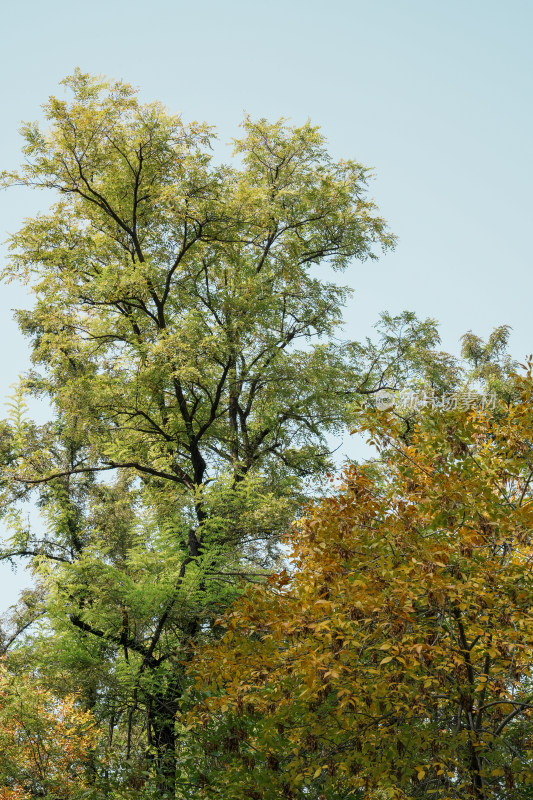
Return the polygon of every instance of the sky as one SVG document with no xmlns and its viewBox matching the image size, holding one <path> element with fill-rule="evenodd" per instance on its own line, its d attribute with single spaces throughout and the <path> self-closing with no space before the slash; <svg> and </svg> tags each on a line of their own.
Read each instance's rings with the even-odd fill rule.
<svg viewBox="0 0 533 800">
<path fill-rule="evenodd" d="M 529 0 L 347 0 L 272 0 L 268 3 L 251 0 L 204 0 L 201 4 L 174 0 L 93 0 L 90 4 L 63 0 L 28 0 L 4 5 L 0 78 L 3 117 L 0 169 L 13 169 L 21 162 L 19 124 L 40 118 L 40 106 L 49 95 L 65 96 L 59 81 L 78 67 L 87 72 L 121 78 L 139 87 L 143 101 L 159 100 L 186 120 L 206 121 L 218 128 L 222 148 L 232 140 L 245 113 L 274 120 L 285 116 L 298 125 L 308 119 L 321 127 L 334 158 L 353 158 L 376 171 L 369 190 L 399 241 L 396 249 L 376 262 L 354 263 L 342 279 L 355 290 L 346 312 L 345 338 L 366 338 L 383 310 L 398 314 L 405 308 L 440 321 L 443 348 L 457 354 L 460 336 L 470 329 L 485 338 L 498 324 L 512 325 L 511 352 L 520 361 L 533 351 L 531 300 L 533 284 L 530 233 L 532 210 L 533 161 L 531 148 L 533 115 L 533 2 Z M 14 381 L 29 365 L 27 345 L 17 330 L 11 309 L 30 304 L 25 289 L 11 284 L 0 288 L 0 398 L 6 398 Z M 24 218 L 46 210 L 49 197 L 23 189 L 0 193 L 0 240 L 17 230 Z M 14 601 L 18 589 L 30 582 L 27 573 L 0 566 L 0 611 Z M 6 246 L 0 248 L 0 268 L 6 263 Z"/>
</svg>

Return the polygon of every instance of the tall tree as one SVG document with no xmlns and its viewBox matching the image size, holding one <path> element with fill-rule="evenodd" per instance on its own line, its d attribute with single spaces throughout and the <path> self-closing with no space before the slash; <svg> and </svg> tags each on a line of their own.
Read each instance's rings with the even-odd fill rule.
<svg viewBox="0 0 533 800">
<path fill-rule="evenodd" d="M 292 574 L 281 573 L 266 586 L 250 588 L 231 614 L 222 620 L 226 635 L 218 644 L 199 653 L 195 667 L 201 700 L 191 719 L 204 746 L 196 755 L 199 796 L 267 800 L 281 797 L 338 800 L 346 798 L 440 798 L 444 800 L 521 800 L 531 797 L 533 774 L 531 716 L 533 709 L 533 378 L 531 369 L 508 386 L 515 402 L 488 411 L 462 409 L 425 411 L 407 445 L 403 427 L 392 414 L 369 412 L 364 427 L 381 450 L 382 463 L 347 469 L 339 493 L 311 509 L 288 539 L 292 549 Z"/>
<path fill-rule="evenodd" d="M 140 104 L 132 87 L 76 73 L 63 82 L 74 95 L 70 102 L 52 97 L 44 107 L 48 131 L 33 123 L 23 127 L 25 163 L 20 172 L 3 175 L 3 185 L 19 184 L 55 191 L 59 199 L 49 212 L 27 221 L 11 241 L 12 257 L 3 278 L 28 280 L 37 295 L 34 309 L 18 313 L 21 329 L 31 339 L 35 369 L 24 381 L 22 390 L 49 398 L 54 420 L 40 428 L 23 417 L 21 396 L 10 421 L 2 427 L 2 502 L 14 530 L 3 557 L 29 556 L 44 585 L 44 601 L 35 604 L 54 624 L 59 642 L 66 636 L 85 653 L 87 706 L 113 704 L 102 682 L 114 680 L 126 699 L 110 712 L 110 738 L 116 718 L 127 719 L 126 753 L 131 754 L 132 720 L 138 719 L 163 795 L 175 795 L 177 714 L 184 684 L 183 663 L 189 656 L 189 644 L 237 592 L 237 576 L 271 566 L 277 540 L 313 482 L 329 467 L 326 433 L 341 430 L 349 418 L 347 406 L 360 376 L 352 353 L 333 343 L 330 338 L 340 318 L 346 289 L 316 277 L 318 263 L 343 271 L 352 261 L 375 258 L 374 246 L 389 248 L 395 242 L 366 194 L 368 171 L 354 161 L 331 161 L 317 128 L 244 119 L 243 137 L 235 142 L 236 166 L 216 165 L 211 156 L 212 128 L 170 115 L 160 104 Z M 36 488 L 47 523 L 45 532 L 30 529 L 14 510 L 14 502 L 27 497 Z"/>
</svg>

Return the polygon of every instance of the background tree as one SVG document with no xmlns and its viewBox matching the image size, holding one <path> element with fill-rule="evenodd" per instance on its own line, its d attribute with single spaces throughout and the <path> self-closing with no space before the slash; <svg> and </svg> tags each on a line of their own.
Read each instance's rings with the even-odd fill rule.
<svg viewBox="0 0 533 800">
<path fill-rule="evenodd" d="M 25 800 L 35 797 L 59 797 L 67 799 L 87 797 L 90 790 L 87 773 L 90 768 L 91 753 L 97 745 L 96 725 L 91 713 L 80 711 L 73 696 L 58 698 L 40 685 L 35 675 L 10 674 L 2 663 L 0 674 L 0 799 L 5 800 Z"/>
<path fill-rule="evenodd" d="M 290 536 L 293 573 L 282 572 L 265 587 L 252 587 L 223 623 L 226 633 L 220 643 L 199 653 L 195 668 L 201 700 L 191 720 L 204 744 L 196 779 L 203 795 L 230 798 L 417 798 L 518 800 L 532 796 L 533 774 L 531 715 L 533 708 L 533 554 L 531 536 L 533 517 L 533 379 L 530 371 L 512 382 L 513 404 L 500 403 L 493 413 L 478 410 L 423 413 L 408 445 L 404 440 L 403 423 L 389 414 L 368 413 L 365 426 L 383 456 L 382 464 L 347 469 L 339 493 L 311 509 Z"/>
</svg>

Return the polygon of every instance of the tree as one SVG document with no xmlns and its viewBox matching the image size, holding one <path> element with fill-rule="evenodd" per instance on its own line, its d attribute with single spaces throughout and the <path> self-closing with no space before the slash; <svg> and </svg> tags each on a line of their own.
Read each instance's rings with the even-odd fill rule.
<svg viewBox="0 0 533 800">
<path fill-rule="evenodd" d="M 326 433 L 342 430 L 360 373 L 353 357 L 331 341 L 347 290 L 314 275 L 318 263 L 343 271 L 352 261 L 375 258 L 374 246 L 388 248 L 395 242 L 366 193 L 368 171 L 353 161 L 332 162 L 317 128 L 245 119 L 243 137 L 234 143 L 239 166 L 215 165 L 209 150 L 214 133 L 206 124 L 185 124 L 158 104 L 141 105 L 130 85 L 93 78 L 78 71 L 63 82 L 74 95 L 71 103 L 52 97 L 44 108 L 48 132 L 31 123 L 23 127 L 25 163 L 20 172 L 3 175 L 3 185 L 20 184 L 54 191 L 60 197 L 49 213 L 30 219 L 12 239 L 12 257 L 3 277 L 30 281 L 37 295 L 34 309 L 18 313 L 21 329 L 31 340 L 35 370 L 23 380 L 11 418 L 1 426 L 2 506 L 13 531 L 2 557 L 29 557 L 42 585 L 36 615 L 46 614 L 48 628 L 25 639 L 34 659 L 54 646 L 58 660 L 68 659 L 63 643 L 80 656 L 85 706 L 99 711 L 112 733 L 119 722 L 127 761 L 140 731 L 162 795 L 175 794 L 177 718 L 186 681 L 182 665 L 190 656 L 190 645 L 240 591 L 239 576 L 271 570 L 279 536 L 330 464 Z M 49 399 L 54 419 L 39 428 L 22 414 L 25 392 Z M 47 529 L 30 529 L 14 505 L 29 498 L 37 490 Z"/>
<path fill-rule="evenodd" d="M 250 587 L 235 609 L 222 620 L 223 640 L 199 652 L 194 668 L 199 694 L 198 706 L 190 721 L 202 742 L 197 779 L 204 796 L 266 800 L 273 798 L 416 798 L 518 800 L 531 796 L 533 781 L 533 743 L 530 735 L 533 706 L 533 491 L 533 379 L 530 371 L 513 379 L 511 404 L 500 403 L 493 412 L 476 409 L 425 412 L 406 445 L 403 425 L 391 413 L 368 412 L 364 425 L 383 457 L 380 463 L 347 469 L 338 494 L 309 509 L 287 540 L 292 549 L 292 571 L 279 573 L 267 586 Z"/>
<path fill-rule="evenodd" d="M 79 798 L 88 796 L 87 770 L 89 766 L 91 753 L 97 742 L 95 721 L 90 714 L 77 708 L 75 696 L 57 698 L 39 684 L 33 675 L 10 675 L 2 664 L 0 675 L 0 799 L 5 800 L 28 800 L 33 797 L 44 797 Z"/>
</svg>

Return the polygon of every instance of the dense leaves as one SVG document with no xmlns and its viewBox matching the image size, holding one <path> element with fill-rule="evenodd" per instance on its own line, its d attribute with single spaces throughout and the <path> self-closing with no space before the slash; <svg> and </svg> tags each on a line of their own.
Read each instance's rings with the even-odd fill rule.
<svg viewBox="0 0 533 800">
<path fill-rule="evenodd" d="M 41 685 L 35 675 L 10 675 L 2 664 L 0 674 L 0 799 L 5 800 L 27 800 L 32 797 L 75 799 L 89 796 L 90 784 L 88 777 L 90 771 L 91 755 L 97 743 L 96 726 L 91 714 L 77 709 L 76 698 L 72 696 L 59 699 Z"/>
<path fill-rule="evenodd" d="M 24 656 L 56 683 L 50 663 L 71 677 L 85 704 L 106 728 L 116 763 L 157 776 L 159 794 L 173 795 L 184 733 L 177 721 L 186 684 L 183 667 L 194 642 L 239 593 L 241 576 L 252 578 L 272 569 L 280 536 L 331 461 L 326 434 L 343 430 L 350 417 L 349 405 L 359 378 L 357 359 L 332 340 L 347 290 L 317 278 L 313 270 L 320 263 L 341 271 L 354 260 L 371 259 L 395 242 L 367 195 L 368 171 L 355 161 L 332 161 L 317 128 L 244 119 L 242 136 L 235 144 L 235 165 L 215 165 L 210 148 L 215 134 L 206 124 L 185 123 L 156 103 L 141 105 L 132 87 L 77 73 L 64 81 L 72 100 L 53 98 L 43 107 L 48 129 L 31 124 L 23 127 L 25 163 L 18 173 L 3 174 L 3 185 L 20 184 L 53 192 L 58 199 L 49 212 L 28 220 L 11 241 L 12 256 L 3 277 L 29 281 L 37 297 L 34 309 L 18 313 L 20 326 L 31 342 L 34 367 L 13 398 L 12 413 L 0 430 L 2 510 L 12 535 L 1 556 L 29 558 L 39 583 L 35 604 L 18 614 L 19 626 L 7 640 L 16 645 L 16 632 L 25 631 Z M 51 422 L 38 427 L 23 414 L 27 393 L 47 398 L 52 410 Z M 27 524 L 24 501 L 37 495 L 45 526 Z"/>
<path fill-rule="evenodd" d="M 478 410 L 425 413 L 408 445 L 394 417 L 370 413 L 364 425 L 383 456 L 381 466 L 351 467 L 345 472 L 339 493 L 313 508 L 291 534 L 292 571 L 274 578 L 269 586 L 250 589 L 235 611 L 222 622 L 227 630 L 220 644 L 199 654 L 196 667 L 198 687 L 206 696 L 191 719 L 204 743 L 203 769 L 198 778 L 205 794 L 231 798 L 447 798 L 527 798 L 533 790 L 533 744 L 530 731 L 533 706 L 533 575 L 532 571 L 533 383 L 530 372 L 514 381 L 515 404 L 488 413 Z"/>
<path fill-rule="evenodd" d="M 36 296 L 34 308 L 17 313 L 21 329 L 31 342 L 33 367 L 13 393 L 8 419 L 0 423 L 0 511 L 9 531 L 0 558 L 29 560 L 36 582 L 2 626 L 1 646 L 13 675 L 28 675 L 28 704 L 42 711 L 20 715 L 6 699 L 5 724 L 21 741 L 38 717 L 40 741 L 54 764 L 45 780 L 68 773 L 74 782 L 67 788 L 33 777 L 25 755 L 6 748 L 6 790 L 63 796 L 79 790 L 96 797 L 157 799 L 197 796 L 215 787 L 225 796 L 341 795 L 365 784 L 395 789 L 416 778 L 419 795 L 435 771 L 426 761 L 395 760 L 397 776 L 386 781 L 378 764 L 388 762 L 390 731 L 402 742 L 423 701 L 412 697 L 416 669 L 437 670 L 444 639 L 436 638 L 433 661 L 427 656 L 430 632 L 458 602 L 462 577 L 437 557 L 464 535 L 452 513 L 449 530 L 431 516 L 443 498 L 444 485 L 402 475 L 399 460 L 348 472 L 343 497 L 314 510 L 295 540 L 295 575 L 274 580 L 265 594 L 264 581 L 281 563 L 280 538 L 310 499 L 319 494 L 332 463 L 332 435 L 342 435 L 363 410 L 357 397 L 373 406 L 376 392 L 410 387 L 443 395 L 470 381 L 493 390 L 506 402 L 520 391 L 509 384 L 508 328 L 497 329 L 486 344 L 471 333 L 464 338 L 465 365 L 440 350 L 436 323 L 408 313 L 382 316 L 375 342 L 340 342 L 334 337 L 348 290 L 327 278 L 395 244 L 367 192 L 369 171 L 355 161 L 332 161 L 318 128 L 244 119 L 230 165 L 214 163 L 212 128 L 169 114 L 159 103 L 141 105 L 132 87 L 77 73 L 63 81 L 72 99 L 50 98 L 43 108 L 48 130 L 26 124 L 23 168 L 2 176 L 2 184 L 42 188 L 58 200 L 47 213 L 28 220 L 11 241 L 11 257 L 2 277 L 29 282 Z M 234 617 L 236 652 L 225 638 L 221 648 L 204 656 L 216 684 L 205 715 L 204 750 L 188 713 L 195 699 L 187 667 L 194 655 L 223 634 L 213 623 L 252 584 L 263 586 Z M 445 479 L 448 451 L 457 437 L 478 436 L 475 419 L 449 436 L 440 428 L 410 444 L 418 411 L 398 409 L 393 440 L 406 457 L 440 464 L 430 442 L 442 447 L 445 467 L 426 468 Z M 433 683 L 421 684 L 428 711 L 418 733 L 422 755 L 430 726 L 446 727 L 446 713 L 431 705 Z M 464 771 L 450 747 L 440 779 L 459 791 Z M 49 423 L 37 426 L 27 415 L 27 396 L 43 397 L 51 410 Z M 83 719 L 98 726 L 98 746 L 82 770 Z M 514 649 L 501 686 L 518 697 L 526 672 L 517 672 Z M 422 633 L 399 635 L 398 608 L 407 620 L 409 602 Z M 416 530 L 406 527 L 408 515 L 432 531 L 418 560 Z M 382 712 L 384 680 L 396 689 L 397 716 Z M 478 747 L 464 723 L 467 704 L 457 713 L 466 749 Z M 522 773 L 498 754 L 496 760 L 507 783 Z M 421 612 L 431 581 L 437 588 L 435 611 Z M 420 599 L 413 591 L 424 561 L 437 566 L 420 580 Z M 375 744 L 359 730 L 363 703 Z M 527 708 L 523 705 L 503 728 L 515 731 Z M 382 593 L 398 569 L 404 588 Z M 478 501 L 490 524 L 490 493 Z M 338 541 L 337 523 L 348 531 L 346 549 Z M 72 747 L 65 750 L 62 729 L 73 731 Z M 36 500 L 41 516 L 27 515 L 28 503 Z"/>
</svg>

